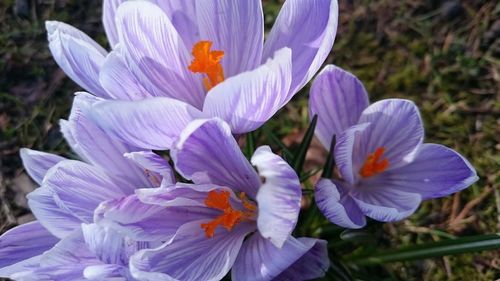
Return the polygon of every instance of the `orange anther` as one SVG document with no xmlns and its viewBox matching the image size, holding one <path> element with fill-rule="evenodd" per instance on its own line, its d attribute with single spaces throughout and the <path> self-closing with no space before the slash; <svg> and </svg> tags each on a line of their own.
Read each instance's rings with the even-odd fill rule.
<svg viewBox="0 0 500 281">
<path fill-rule="evenodd" d="M 368 156 L 359 172 L 362 177 L 369 177 L 380 173 L 384 171 L 389 167 L 389 163 L 388 159 L 385 158 L 381 160 L 381 158 L 385 152 L 385 148 L 383 147 L 378 147 L 374 153 L 368 155 Z"/>
<path fill-rule="evenodd" d="M 222 64 L 221 66 L 220 61 L 224 55 L 224 51 L 219 51 L 217 50 L 211 51 L 212 41 L 198 41 L 193 47 L 192 51 L 193 59 L 191 63 L 188 67 L 189 70 L 195 73 L 202 73 L 208 75 L 203 80 L 206 89 L 209 90 L 218 84 L 224 81 L 224 74 Z"/>
</svg>

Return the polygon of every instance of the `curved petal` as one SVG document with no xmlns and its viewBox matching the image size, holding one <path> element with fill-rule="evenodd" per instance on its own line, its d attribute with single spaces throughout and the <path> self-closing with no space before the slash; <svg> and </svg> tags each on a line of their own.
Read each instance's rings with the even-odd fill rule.
<svg viewBox="0 0 500 281">
<path fill-rule="evenodd" d="M 105 98 L 111 98 L 102 87 L 99 82 L 99 72 L 104 62 L 107 52 L 89 37 L 77 29 L 71 26 L 61 22 L 51 21 L 46 21 L 46 28 L 48 33 L 49 47 L 54 58 L 57 63 L 70 78 L 83 88 L 93 94 Z"/>
<path fill-rule="evenodd" d="M 382 155 L 390 162 L 387 171 L 393 169 L 400 167 L 412 161 L 416 155 L 423 141 L 424 135 L 424 130 L 422 121 L 417 107 L 412 101 L 400 99 L 386 99 L 374 103 L 364 110 L 359 120 L 359 123 L 370 123 L 370 126 L 359 135 L 359 145 L 353 159 L 353 163 L 356 170 L 359 170 L 369 154 L 374 153 L 378 148 L 383 147 L 386 152 Z"/>
<path fill-rule="evenodd" d="M 358 144 L 359 146 L 359 136 L 371 125 L 368 123 L 362 123 L 349 128 L 339 135 L 337 139 L 334 151 L 334 156 L 338 170 L 344 180 L 351 185 L 355 185 L 355 179 L 357 179 L 356 167 L 353 167 L 353 159 L 359 151 Z"/>
<path fill-rule="evenodd" d="M 216 119 L 201 119 L 191 122 L 181 134 L 171 153 L 176 169 L 182 176 L 198 184 L 209 183 L 229 187 L 236 191 L 242 191 L 254 199 L 261 182 L 256 172 L 242 153 L 236 141 L 232 135 L 229 126 L 221 120 Z"/>
<path fill-rule="evenodd" d="M 156 96 L 166 96 L 186 102 L 201 109 L 205 93 L 202 83 L 202 79 L 198 79 L 195 75 L 188 70 L 191 58 L 188 51 L 168 17 L 158 6 L 146 1 L 129 1 L 119 6 L 116 18 L 120 41 L 124 49 L 132 71 L 150 93 Z"/>
<path fill-rule="evenodd" d="M 127 0 L 103 0 L 103 11 L 102 20 L 109 44 L 113 49 L 119 42 L 118 33 L 116 24 L 115 19 L 116 12 L 120 4 Z"/>
<path fill-rule="evenodd" d="M 376 185 L 394 188 L 407 192 L 418 193 L 421 195 L 423 200 L 447 196 L 466 188 L 475 182 L 478 178 L 475 170 L 469 162 L 459 154 L 453 150 L 444 146 L 436 144 L 423 144 L 414 160 L 410 163 L 400 168 L 382 174 L 374 180 Z"/>
<path fill-rule="evenodd" d="M 202 113 L 188 104 L 181 101 L 169 98 L 160 97 L 137 101 L 103 101 L 95 103 L 89 111 L 95 123 L 108 133 L 118 138 L 124 142 L 142 148 L 162 150 L 169 149 L 180 133 L 191 120 L 201 117 Z"/>
<path fill-rule="evenodd" d="M 178 231 L 173 241 L 155 249 L 147 250 L 143 250 L 131 257 L 130 264 L 131 272 L 134 277 L 141 280 L 181 280 L 190 281 L 205 280 L 210 281 L 221 280 L 229 271 L 233 264 L 241 247 L 244 238 L 254 227 L 243 222 L 229 232 L 221 227 L 217 229 L 215 235 L 211 238 L 207 238 L 199 225 L 205 221 L 201 221 L 196 221 L 183 225 Z"/>
<path fill-rule="evenodd" d="M 34 150 L 23 148 L 20 151 L 20 156 L 22 160 L 23 165 L 27 172 L 30 176 L 36 183 L 41 184 L 44 177 L 48 170 L 59 162 L 65 160 L 65 158 L 57 155 Z"/>
<path fill-rule="evenodd" d="M 240 134 L 252 131 L 256 129 L 269 119 L 282 107 L 287 103 L 287 95 L 290 86 L 292 66 L 290 49 L 285 48 L 277 52 L 272 60 L 252 71 L 243 73 L 232 77 L 219 84 L 212 89 L 208 93 L 202 110 L 209 115 L 221 118 L 230 124 L 233 133 Z"/>
<path fill-rule="evenodd" d="M 275 51 L 288 46 L 292 51 L 293 77 L 288 100 L 305 85 L 314 75 L 319 69 L 327 57 L 331 50 L 335 39 L 338 21 L 338 5 L 336 0 L 288 0 L 284 4 L 268 37 L 264 45 L 263 56 L 263 61 L 272 56 Z"/>
<path fill-rule="evenodd" d="M 200 40 L 200 36 L 197 24 L 196 15 L 196 0 L 171 0 L 167 1 L 161 0 L 149 0 L 161 8 L 169 18 L 175 28 L 184 42 L 185 46 L 193 46 L 196 42 Z"/>
<path fill-rule="evenodd" d="M 116 179 L 111 178 L 101 170 L 82 162 L 70 160 L 66 160 L 61 162 L 49 170 L 41 186 L 50 188 L 54 193 L 53 195 L 56 203 L 60 208 L 69 212 L 79 218 L 84 222 L 93 222 L 93 212 L 101 202 L 111 199 L 125 196 L 128 189 L 123 190 L 123 182 Z"/>
<path fill-rule="evenodd" d="M 344 187 L 342 183 L 340 182 L 322 178 L 318 182 L 315 187 L 315 198 L 317 206 L 329 221 L 343 227 L 356 229 L 364 227 L 366 224 L 366 219 L 354 200 L 348 195 L 348 188 Z"/>
<path fill-rule="evenodd" d="M 343 131 L 352 126 L 357 124 L 362 112 L 369 104 L 368 95 L 362 83 L 352 74 L 334 65 L 327 65 L 312 83 L 309 100 L 310 116 L 311 121 L 314 115 L 318 115 L 318 121 L 315 133 L 325 148 L 329 148 L 333 135 L 339 136 Z"/>
<path fill-rule="evenodd" d="M 124 154 L 125 157 L 133 161 L 145 170 L 148 177 L 151 183 L 156 187 L 161 185 L 165 185 L 174 184 L 176 180 L 173 170 L 168 161 L 157 154 L 150 151 L 140 151 L 138 152 L 133 152 Z"/>
<path fill-rule="evenodd" d="M 150 187 L 151 185 L 143 170 L 132 161 L 122 155 L 127 152 L 140 150 L 138 148 L 121 142 L 117 139 L 112 138 L 108 133 L 104 131 L 95 124 L 91 118 L 90 108 L 100 100 L 86 93 L 78 93 L 74 100 L 70 116 L 65 129 L 65 136 L 70 135 L 72 148 L 76 152 L 86 161 L 102 169 L 112 176 L 118 176 L 125 179 L 123 189 L 128 188 L 127 194 L 132 193 L 135 188 Z"/>
<path fill-rule="evenodd" d="M 213 42 L 212 48 L 216 50 L 222 50 L 224 53 L 224 57 L 221 61 L 224 71 L 225 77 L 230 77 L 245 71 L 253 70 L 260 64 L 262 57 L 264 30 L 262 4 L 260 0 L 235 1 L 231 0 L 226 0 L 220 1 L 214 0 L 196 1 L 196 8 L 198 23 L 200 30 L 200 37 Z"/>
<path fill-rule="evenodd" d="M 124 100 L 140 100 L 145 98 L 152 97 L 136 77 L 131 71 L 126 62 L 125 59 L 121 53 L 121 48 L 117 45 L 114 51 L 110 52 L 106 58 L 101 68 L 99 75 L 99 80 L 101 85 L 113 99 Z"/>
<path fill-rule="evenodd" d="M 420 204 L 422 199 L 418 193 L 412 193 L 401 190 L 397 188 L 393 188 L 385 186 L 375 186 L 371 184 L 364 183 L 353 190 L 352 188 L 350 193 L 352 198 L 364 214 L 369 217 L 376 220 L 386 222 L 392 222 L 399 221 L 413 214 Z"/>
<path fill-rule="evenodd" d="M 276 247 L 282 247 L 295 228 L 300 210 L 300 205 L 302 193 L 299 179 L 296 173 L 285 160 L 272 152 L 269 146 L 262 146 L 257 149 L 252 157 L 251 162 L 258 170 L 260 176 L 265 178 L 265 182 L 260 188 L 257 194 L 256 199 L 259 211 L 257 220 L 258 230 L 263 237 L 269 239 Z"/>
<path fill-rule="evenodd" d="M 292 279 L 280 279 L 276 277 L 280 276 L 288 270 L 294 270 L 291 267 L 303 257 L 308 255 L 309 252 L 315 247 L 318 240 L 307 238 L 300 238 L 299 240 L 289 236 L 282 248 L 278 248 L 268 240 L 256 233 L 246 240 L 241 249 L 232 270 L 232 279 L 242 281 L 288 280 L 309 280 L 307 279 L 299 279 L 297 275 Z M 308 265 L 313 265 L 304 273 L 317 272 L 317 266 L 313 264 L 316 260 L 310 260 Z M 323 264 L 321 269 L 324 275 Z"/>
<path fill-rule="evenodd" d="M 42 186 L 27 195 L 28 204 L 32 212 L 42 226 L 55 236 L 59 238 L 64 238 L 75 230 L 79 228 L 81 223 L 80 219 L 76 217 L 70 212 L 58 206 L 54 198 L 54 192 L 47 187 Z"/>
<path fill-rule="evenodd" d="M 27 260 L 40 255 L 54 246 L 59 240 L 58 238 L 54 236 L 37 221 L 33 221 L 16 227 L 6 232 L 0 236 L 0 276 L 8 277 L 16 269 L 21 271 L 26 264 Z"/>
</svg>

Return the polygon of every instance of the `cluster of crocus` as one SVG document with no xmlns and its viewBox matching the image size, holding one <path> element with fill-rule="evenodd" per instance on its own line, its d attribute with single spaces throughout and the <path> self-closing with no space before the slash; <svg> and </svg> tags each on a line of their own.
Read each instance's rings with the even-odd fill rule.
<svg viewBox="0 0 500 281">
<path fill-rule="evenodd" d="M 152 1 L 104 0 L 103 23 L 112 49 L 109 53 L 83 33 L 64 23 L 48 22 L 49 45 L 55 59 L 68 76 L 90 93 L 77 93 L 69 120 L 60 123 L 64 137 L 81 161 L 69 160 L 56 155 L 24 149 L 21 154 L 25 168 L 40 187 L 28 195 L 29 205 L 37 221 L 16 227 L 0 236 L 0 276 L 20 280 L 221 280 L 230 272 L 232 280 L 307 280 L 323 277 L 330 264 L 326 240 L 293 236 L 301 207 L 301 185 L 296 170 L 267 146 L 258 147 L 247 161 L 236 140 L 239 135 L 256 130 L 286 104 L 315 74 L 330 52 L 336 33 L 338 10 L 335 0 L 287 0 L 265 42 L 264 37 L 262 5 L 260 0 Z M 353 75 L 329 65 L 312 84 L 310 106 L 311 115 L 318 115 L 317 137 L 328 148 L 334 135 L 337 140 L 334 153 L 338 172 L 334 179 L 322 179 L 317 183 L 315 196 L 318 206 L 331 222 L 347 228 L 364 227 L 367 216 L 380 221 L 397 221 L 411 215 L 423 200 L 447 195 L 467 187 L 477 179 L 474 170 L 464 158 L 450 149 L 435 144 L 423 144 L 423 129 L 417 108 L 411 101 L 386 100 L 370 105 L 362 84 Z M 165 157 L 150 150 L 169 150 L 173 169 Z"/>
</svg>

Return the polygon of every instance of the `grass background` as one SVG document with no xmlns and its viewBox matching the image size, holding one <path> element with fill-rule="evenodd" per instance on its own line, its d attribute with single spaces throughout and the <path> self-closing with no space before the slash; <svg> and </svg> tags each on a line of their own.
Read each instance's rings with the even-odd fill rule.
<svg viewBox="0 0 500 281">
<path fill-rule="evenodd" d="M 444 144 L 457 150 L 470 160 L 479 173 L 480 180 L 470 188 L 451 197 L 425 202 L 414 216 L 400 223 L 380 225 L 378 229 L 377 247 L 391 248 L 444 239 L 448 237 L 500 232 L 500 226 L 500 45 L 500 3 L 496 1 L 441 1 L 421 0 L 381 1 L 341 0 L 339 26 L 335 46 L 327 61 L 351 71 L 363 81 L 373 101 L 390 97 L 408 98 L 414 101 L 421 109 L 426 129 L 426 141 Z M 80 88 L 67 78 L 52 59 L 47 44 L 44 21 L 49 19 L 67 22 L 84 31 L 103 45 L 107 45 L 101 22 L 101 1 L 51 0 L 1 0 L 0 8 L 0 233 L 16 225 L 33 219 L 26 204 L 25 195 L 36 187 L 24 173 L 18 154 L 19 148 L 26 147 L 67 155 L 71 155 L 59 132 L 58 120 L 68 116 L 73 93 Z M 374 275 L 393 280 L 495 280 L 500 277 L 500 252 L 484 252 L 421 261 L 389 264 L 369 269 Z M 307 106 L 307 88 L 301 93 L 266 126 L 285 142 L 293 145 L 308 125 Z M 266 29 L 270 28 L 283 2 L 267 0 L 264 4 Z M 324 152 L 314 145 L 309 152 L 307 166 L 312 169 L 324 161 Z"/>
</svg>

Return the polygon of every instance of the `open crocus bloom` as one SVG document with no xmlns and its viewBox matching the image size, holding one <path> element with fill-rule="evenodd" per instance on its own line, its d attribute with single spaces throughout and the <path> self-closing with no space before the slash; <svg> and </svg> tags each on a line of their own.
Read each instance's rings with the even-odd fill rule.
<svg viewBox="0 0 500 281">
<path fill-rule="evenodd" d="M 116 274 L 126 274 L 126 263 L 122 260 L 118 261 L 103 257 L 105 251 L 119 250 L 110 247 L 117 244 L 95 244 L 96 241 L 110 235 L 116 238 L 113 242 L 129 245 L 130 240 L 124 243 L 122 238 L 113 234 L 106 234 L 108 230 L 97 231 L 92 225 L 94 212 L 101 202 L 133 194 L 136 188 L 156 187 L 162 184 L 169 185 L 173 183 L 172 170 L 166 161 L 151 152 L 143 151 L 129 154 L 124 158 L 124 153 L 138 150 L 137 148 L 121 143 L 110 137 L 92 123 L 84 112 L 98 98 L 82 93 L 75 98 L 69 120 L 61 120 L 61 128 L 68 143 L 76 154 L 85 162 L 66 159 L 57 155 L 26 149 L 21 149 L 21 157 L 28 174 L 41 186 L 28 195 L 28 203 L 37 220 L 14 228 L 0 237 L 0 276 L 23 280 L 73 280 L 82 279 L 85 271 L 93 276 L 116 276 Z M 67 248 L 75 243 L 79 244 L 71 248 Z M 144 244 L 139 244 L 138 249 L 143 248 Z M 64 250 L 65 258 L 60 257 Z M 85 267 L 93 265 L 90 270 Z"/>
<path fill-rule="evenodd" d="M 240 134 L 254 130 L 264 123 L 291 99 L 313 76 L 329 54 L 335 38 L 338 18 L 338 9 L 336 0 L 287 0 L 264 44 L 264 34 L 262 4 L 260 0 L 237 1 L 224 0 L 188 1 L 109 1 L 104 1 L 104 21 L 109 40 L 114 49 L 109 54 L 83 33 L 70 26 L 57 22 L 47 22 L 51 50 L 57 62 L 73 80 L 93 94 L 111 100 L 96 105 L 94 114 L 99 125 L 132 144 L 155 149 L 169 148 L 173 141 L 171 136 L 178 134 L 177 128 L 200 115 L 207 117 L 218 117 L 230 124 L 233 133 Z M 175 112 L 175 116 L 165 116 L 165 112 Z M 130 102 L 141 99 L 151 98 L 142 102 Z"/>
<path fill-rule="evenodd" d="M 316 135 L 325 147 L 329 147 L 333 136 L 338 138 L 333 154 L 342 180 L 332 179 L 322 179 L 317 183 L 315 194 L 317 205 L 330 221 L 341 226 L 351 228 L 360 228 L 366 224 L 365 216 L 381 221 L 390 222 L 401 220 L 414 213 L 422 200 L 446 196 L 469 186 L 478 179 L 475 171 L 468 161 L 452 149 L 436 144 L 423 144 L 424 130 L 418 109 L 412 101 L 397 99 L 387 99 L 369 105 L 367 94 L 361 82 L 353 75 L 337 67 L 330 65 L 325 68 L 313 83 L 310 95 L 310 116 L 318 115 Z"/>
<path fill-rule="evenodd" d="M 298 177 L 291 167 L 281 158 L 271 152 L 268 146 L 257 148 L 250 162 L 245 158 L 232 135 L 229 126 L 220 119 L 200 119 L 190 123 L 182 133 L 171 151 L 177 171 L 187 179 L 193 180 L 193 184 L 178 184 L 163 188 L 138 190 L 135 194 L 123 200 L 114 200 L 102 205 L 96 212 L 96 219 L 99 224 L 109 226 L 129 236 L 146 241 L 168 241 L 158 248 L 142 250 L 132 256 L 130 263 L 132 276 L 141 280 L 221 280 L 232 267 L 232 280 L 308 280 L 323 276 L 329 265 L 325 241 L 309 238 L 293 238 L 291 234 L 296 224 L 300 208 L 301 189 Z M 168 218 L 186 222 L 172 235 L 172 231 L 156 223 L 160 218 Z M 258 173 L 251 166 L 257 166 Z"/>
</svg>

